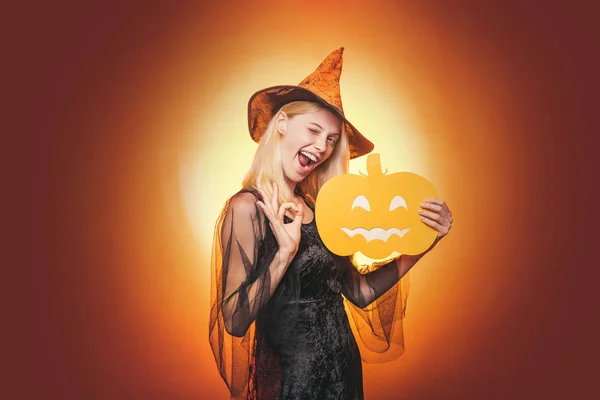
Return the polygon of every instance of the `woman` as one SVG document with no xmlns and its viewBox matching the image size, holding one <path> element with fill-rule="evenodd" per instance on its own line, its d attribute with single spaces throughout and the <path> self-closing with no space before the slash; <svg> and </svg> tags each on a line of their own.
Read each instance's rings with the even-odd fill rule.
<svg viewBox="0 0 600 400">
<path fill-rule="evenodd" d="M 209 332 L 211 345 L 221 375 L 229 387 L 232 398 L 275 399 L 363 399 L 361 353 L 351 327 L 351 320 L 365 346 L 385 344 L 372 350 L 396 357 L 392 344 L 402 345 L 402 333 L 395 323 L 404 313 L 406 293 L 402 294 L 398 282 L 418 260 L 449 232 L 452 221 L 450 211 L 442 200 L 430 199 L 422 204 L 422 221 L 439 231 L 435 243 L 425 252 L 417 256 L 403 256 L 359 272 L 350 257 L 339 257 L 328 251 L 319 237 L 314 218 L 314 203 L 319 189 L 327 180 L 348 170 L 348 160 L 371 152 L 373 145 L 344 116 L 339 89 L 343 47 L 330 54 L 317 69 L 297 86 L 278 86 L 261 90 L 252 96 L 249 103 L 249 126 L 251 136 L 259 145 L 252 165 L 243 182 L 243 189 L 228 200 L 217 222 L 212 259 L 212 303 Z M 345 305 L 354 313 L 349 320 Z"/>
</svg>

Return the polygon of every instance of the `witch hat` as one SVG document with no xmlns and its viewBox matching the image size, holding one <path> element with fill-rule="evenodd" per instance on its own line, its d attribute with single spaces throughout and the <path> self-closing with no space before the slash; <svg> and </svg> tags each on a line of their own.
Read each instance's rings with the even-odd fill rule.
<svg viewBox="0 0 600 400">
<path fill-rule="evenodd" d="M 339 84 L 343 61 L 342 56 L 344 48 L 342 47 L 329 54 L 316 70 L 296 86 L 290 85 L 280 85 L 267 88 L 254 93 L 251 97 L 248 104 L 248 120 L 250 135 L 255 142 L 259 142 L 269 122 L 277 111 L 285 104 L 294 101 L 312 101 L 321 103 L 345 121 L 349 144 L 350 158 L 355 158 L 373 151 L 374 145 L 365 137 L 346 119 L 343 110 Z"/>
</svg>

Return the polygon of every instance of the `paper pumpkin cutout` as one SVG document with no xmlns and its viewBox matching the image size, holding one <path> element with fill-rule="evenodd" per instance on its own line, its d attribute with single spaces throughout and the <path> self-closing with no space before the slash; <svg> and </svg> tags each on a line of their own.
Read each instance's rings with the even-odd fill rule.
<svg viewBox="0 0 600 400">
<path fill-rule="evenodd" d="M 316 225 L 324 244 L 335 254 L 344 256 L 353 254 L 359 251 L 373 259 L 383 259 L 397 252 L 411 255 L 420 254 L 429 248 L 437 236 L 437 231 L 420 220 L 420 203 L 430 198 L 439 198 L 438 192 L 432 184 L 422 176 L 408 172 L 388 173 L 382 171 L 379 154 L 370 154 L 367 159 L 367 175 L 344 174 L 333 178 L 326 182 L 320 190 L 316 200 L 315 211 Z"/>
</svg>

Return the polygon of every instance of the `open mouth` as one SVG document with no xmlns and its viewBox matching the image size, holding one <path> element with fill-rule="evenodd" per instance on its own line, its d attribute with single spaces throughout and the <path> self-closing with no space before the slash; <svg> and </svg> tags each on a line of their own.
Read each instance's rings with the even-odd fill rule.
<svg viewBox="0 0 600 400">
<path fill-rule="evenodd" d="M 298 152 L 298 157 L 299 163 L 303 171 L 310 171 L 314 165 L 316 165 L 318 161 L 318 160 L 313 154 L 303 151 Z"/>
</svg>

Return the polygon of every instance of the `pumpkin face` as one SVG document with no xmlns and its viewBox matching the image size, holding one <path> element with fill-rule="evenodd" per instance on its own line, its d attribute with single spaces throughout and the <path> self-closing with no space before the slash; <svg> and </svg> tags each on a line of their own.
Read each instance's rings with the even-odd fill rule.
<svg viewBox="0 0 600 400">
<path fill-rule="evenodd" d="M 317 228 L 324 244 L 335 254 L 344 256 L 353 254 L 359 251 L 373 259 L 383 259 L 396 252 L 412 255 L 423 253 L 433 243 L 437 235 L 437 231 L 420 220 L 420 203 L 430 198 L 439 198 L 438 193 L 432 184 L 422 176 L 408 172 L 385 174 L 381 168 L 379 154 L 370 154 L 367 159 L 367 176 L 346 174 L 332 178 L 323 185 L 316 200 L 315 213 Z"/>
</svg>

